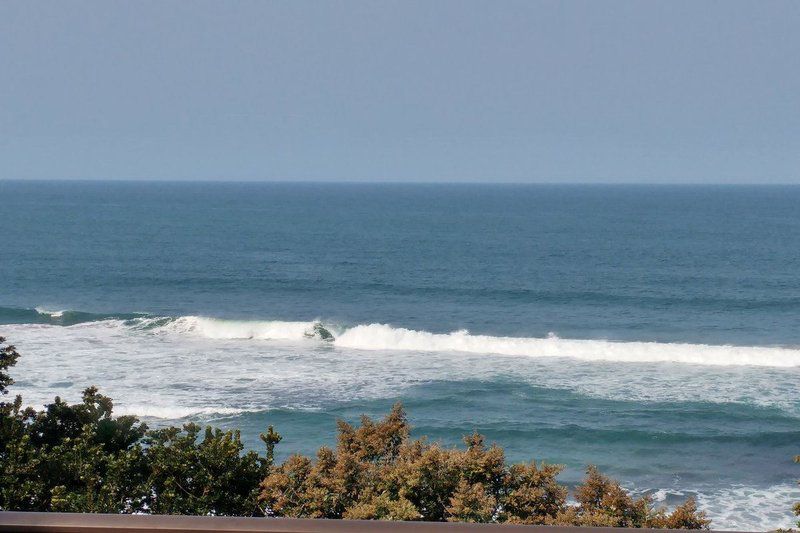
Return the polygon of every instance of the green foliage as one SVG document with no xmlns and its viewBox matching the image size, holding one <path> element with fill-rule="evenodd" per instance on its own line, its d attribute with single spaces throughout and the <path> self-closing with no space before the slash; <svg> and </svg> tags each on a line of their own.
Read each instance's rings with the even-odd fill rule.
<svg viewBox="0 0 800 533">
<path fill-rule="evenodd" d="M 224 431 L 194 424 L 150 430 L 134 416 L 113 417 L 113 402 L 92 386 L 84 391 L 81 403 L 71 405 L 57 398 L 42 411 L 22 407 L 20 396 L 10 403 L 0 403 L 0 510 L 219 515 L 521 523 L 707 529 L 709 522 L 690 499 L 670 514 L 654 508 L 649 497 L 633 499 L 619 484 L 590 467 L 585 482 L 575 490 L 576 506 L 567 502 L 568 490 L 555 480 L 563 467 L 536 462 L 507 465 L 502 448 L 487 445 L 478 433 L 464 437 L 465 449 L 446 448 L 423 439 L 411 441 L 409 421 L 399 403 L 378 423 L 365 416 L 358 427 L 339 421 L 337 448 L 320 448 L 315 460 L 295 454 L 279 465 L 274 465 L 274 450 L 282 438 L 271 426 L 260 436 L 266 448 L 265 456 L 244 449 L 239 431 Z M 7 372 L 20 355 L 0 337 L 0 393 L 13 382 Z"/>
<path fill-rule="evenodd" d="M 634 499 L 617 482 L 601 475 L 594 466 L 588 468 L 586 481 L 575 490 L 576 506 L 567 502 L 568 489 L 555 481 L 562 466 L 535 463 L 507 465 L 502 448 L 486 445 L 482 436 L 475 433 L 464 438 L 466 449 L 447 449 L 435 444 L 409 438 L 409 427 L 403 408 L 397 403 L 384 420 L 377 423 L 364 416 L 358 428 L 339 421 L 338 443 L 335 450 L 323 447 L 318 451 L 316 461 L 296 454 L 274 468 L 261 485 L 261 499 L 269 515 L 290 517 L 479 522 L 501 522 L 531 524 L 707 529 L 710 522 L 691 499 L 671 513 L 654 508 L 649 497 Z"/>
<path fill-rule="evenodd" d="M 690 498 L 668 515 L 664 509 L 654 508 L 651 496 L 645 496 L 635 499 L 621 487 L 618 482 L 600 474 L 596 467 L 589 465 L 584 483 L 576 489 L 575 495 L 578 505 L 561 511 L 548 523 L 556 525 L 573 525 L 603 527 L 661 528 L 678 529 L 708 529 L 710 522 L 703 513 L 698 511 L 694 500 Z"/>
<path fill-rule="evenodd" d="M 81 403 L 71 405 L 57 398 L 43 410 L 23 409 L 20 396 L 12 403 L 0 403 L 0 510 L 127 513 L 142 512 L 174 514 L 264 515 L 258 506 L 259 483 L 268 473 L 276 443 L 281 437 L 270 427 L 263 437 L 268 454 L 266 459 L 251 451 L 244 453 L 239 432 L 207 429 L 200 439 L 201 428 L 195 424 L 151 431 L 134 416 L 113 417 L 113 401 L 92 387 L 84 391 Z M 4 388 L 12 382 L 5 371 L 15 363 L 18 355 L 11 346 L 0 347 L 0 382 Z"/>
<path fill-rule="evenodd" d="M 794 505 L 793 510 L 796 516 L 800 516 L 800 502 L 799 502 Z M 800 455 L 798 455 L 794 457 L 794 462 L 800 464 Z M 800 521 L 797 522 L 798 527 L 800 527 Z"/>
<path fill-rule="evenodd" d="M 83 402 L 70 406 L 58 398 L 43 411 L 37 412 L 30 408 L 22 410 L 20 397 L 3 411 L 3 423 L 0 429 L 2 468 L 0 482 L 0 508 L 33 511 L 41 510 L 101 512 L 130 512 L 139 508 L 130 495 L 136 494 L 144 472 L 142 450 L 138 443 L 148 429 L 133 417 L 112 417 L 112 403 L 110 399 L 97 393 L 96 388 L 88 388 L 83 395 Z"/>
<path fill-rule="evenodd" d="M 148 510 L 155 514 L 261 515 L 257 504 L 258 482 L 267 475 L 268 461 L 252 451 L 242 454 L 243 448 L 239 431 L 224 431 L 207 427 L 202 438 L 197 441 L 202 428 L 196 424 L 186 424 L 182 431 L 173 427 L 150 432 L 144 442 L 148 469 L 147 487 L 149 491 L 145 498 Z"/>
<path fill-rule="evenodd" d="M 7 394 L 7 387 L 14 383 L 7 371 L 10 367 L 15 365 L 19 355 L 16 351 L 14 346 L 10 345 L 4 345 L 6 340 L 4 337 L 0 337 L 0 395 L 4 395 Z"/>
<path fill-rule="evenodd" d="M 143 512 L 171 514 L 262 515 L 257 502 L 259 482 L 268 474 L 269 461 L 252 451 L 244 453 L 239 432 L 207 428 L 200 439 L 201 427 L 193 424 L 150 431 L 134 417 L 113 417 L 111 400 L 90 387 L 84 392 L 82 404 L 69 405 L 58 398 L 42 411 L 22 410 L 18 401 L 3 415 L 0 479 L 0 508 L 11 510 L 124 513 Z M 273 441 L 280 438 L 272 430 Z"/>
</svg>

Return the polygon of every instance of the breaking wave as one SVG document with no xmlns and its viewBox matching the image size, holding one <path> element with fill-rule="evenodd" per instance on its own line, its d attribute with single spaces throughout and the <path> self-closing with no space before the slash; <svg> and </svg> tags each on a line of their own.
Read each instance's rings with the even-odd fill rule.
<svg viewBox="0 0 800 533">
<path fill-rule="evenodd" d="M 567 357 L 590 361 L 642 362 L 671 362 L 708 365 L 741 365 L 787 367 L 800 366 L 800 350 L 780 347 L 755 347 L 674 343 L 642 342 L 619 342 L 604 340 L 588 340 L 562 339 L 552 334 L 545 338 L 498 337 L 483 335 L 474 335 L 465 330 L 442 334 L 393 327 L 383 324 L 372 324 L 353 327 L 335 339 L 335 345 L 357 349 L 378 350 L 449 351 L 535 357 Z"/>
<path fill-rule="evenodd" d="M 187 316 L 174 319 L 145 319 L 132 321 L 137 327 L 151 327 L 162 332 L 189 333 L 212 339 L 249 339 L 272 340 L 295 340 L 306 339 L 333 340 L 333 334 L 318 321 L 307 322 L 293 321 L 239 321 L 218 319 L 195 316 Z"/>
<path fill-rule="evenodd" d="M 703 365 L 734 366 L 800 367 L 800 349 L 791 347 L 718 345 L 652 342 L 625 342 L 609 340 L 565 339 L 552 334 L 545 337 L 509 337 L 472 334 L 465 330 L 443 333 L 415 330 L 378 323 L 359 325 L 347 328 L 315 321 L 275 321 L 231 320 L 197 316 L 161 317 L 139 314 L 117 315 L 99 315 L 66 310 L 52 311 L 39 308 L 32 310 L 0 308 L 0 323 L 33 323 L 66 326 L 103 322 L 104 326 L 127 328 L 161 334 L 191 335 L 209 339 L 234 340 L 325 341 L 336 347 L 374 351 L 457 352 L 538 358 L 572 358 L 577 360 L 640 363 L 665 362 Z"/>
</svg>

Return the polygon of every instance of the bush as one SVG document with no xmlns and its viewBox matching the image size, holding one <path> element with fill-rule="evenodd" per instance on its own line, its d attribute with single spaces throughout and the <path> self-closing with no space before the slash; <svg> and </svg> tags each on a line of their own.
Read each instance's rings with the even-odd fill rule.
<svg viewBox="0 0 800 533">
<path fill-rule="evenodd" d="M 800 516 L 800 502 L 799 502 L 794 505 L 793 510 L 796 516 Z M 800 463 L 800 455 L 794 457 L 795 464 L 796 463 Z M 800 522 L 799 520 L 797 524 L 799 528 L 800 526 Z"/>
<path fill-rule="evenodd" d="M 7 394 L 7 387 L 14 383 L 7 371 L 10 367 L 15 365 L 19 356 L 14 346 L 5 344 L 6 340 L 4 337 L 0 337 L 0 396 Z"/>
<path fill-rule="evenodd" d="M 298 517 L 587 525 L 703 529 L 710 523 L 690 500 L 669 514 L 653 508 L 650 498 L 633 499 L 619 484 L 590 467 L 585 482 L 575 490 L 576 506 L 567 502 L 568 490 L 555 480 L 563 467 L 544 463 L 506 464 L 503 450 L 495 445 L 488 446 L 478 433 L 464 437 L 464 450 L 409 438 L 410 426 L 400 403 L 379 423 L 363 416 L 358 427 L 339 421 L 337 448 L 320 448 L 315 459 L 294 454 L 278 466 L 273 465 L 274 447 L 282 438 L 270 427 L 261 437 L 266 449 L 265 456 L 244 449 L 239 431 L 224 431 L 195 424 L 151 430 L 134 416 L 113 417 L 113 401 L 92 387 L 85 390 L 81 402 L 72 406 L 57 398 L 42 411 L 22 407 L 22 398 L 0 403 L 0 510 Z M 0 393 L 4 394 L 13 382 L 7 372 L 20 355 L 0 337 Z"/>
<path fill-rule="evenodd" d="M 662 509 L 655 509 L 649 496 L 634 499 L 616 482 L 602 475 L 593 467 L 589 467 L 585 481 L 575 490 L 576 506 L 567 502 L 568 489 L 555 481 L 562 466 L 535 463 L 506 465 L 502 448 L 486 445 L 483 437 L 477 433 L 464 438 L 465 449 L 448 449 L 424 440 L 411 440 L 406 416 L 400 404 L 396 404 L 383 421 L 375 422 L 364 416 L 358 429 L 341 421 L 336 450 L 323 447 L 318 451 L 316 461 L 296 454 L 274 468 L 261 485 L 261 499 L 268 515 L 277 516 L 338 519 L 342 518 L 476 522 L 501 522 L 529 524 L 707 529 L 710 522 L 691 499 L 670 513 Z"/>
<path fill-rule="evenodd" d="M 265 458 L 252 451 L 244 453 L 239 432 L 207 428 L 200 439 L 201 428 L 194 424 L 151 431 L 134 416 L 113 417 L 113 401 L 92 387 L 84 391 L 81 403 L 70 405 L 57 398 L 42 411 L 22 407 L 22 400 L 18 395 L 13 403 L 0 403 L 0 510 L 126 513 L 141 512 L 169 514 L 263 515 L 257 500 L 259 483 L 268 473 L 275 444 L 281 437 L 271 429 L 262 437 L 267 445 L 267 454 Z M 12 381 L 6 372 L 16 361 L 19 354 L 0 337 L 0 384 L 3 394 Z"/>
</svg>

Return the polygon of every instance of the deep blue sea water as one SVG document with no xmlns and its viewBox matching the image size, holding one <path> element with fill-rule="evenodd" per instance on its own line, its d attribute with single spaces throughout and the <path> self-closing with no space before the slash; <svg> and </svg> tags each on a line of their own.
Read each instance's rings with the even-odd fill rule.
<svg viewBox="0 0 800 533">
<path fill-rule="evenodd" d="M 14 388 L 30 403 L 41 404 L 56 395 L 76 400 L 82 388 L 95 383 L 115 399 L 119 412 L 135 413 L 156 424 L 193 419 L 241 429 L 249 445 L 258 446 L 257 434 L 272 423 L 285 437 L 278 450 L 310 452 L 335 438 L 335 419 L 384 414 L 396 399 L 405 403 L 416 432 L 452 445 L 475 428 L 505 448 L 511 460 L 543 459 L 568 465 L 561 479 L 574 484 L 586 463 L 595 463 L 636 491 L 650 491 L 667 504 L 693 493 L 722 529 L 789 526 L 800 468 L 792 464 L 800 444 L 800 187 L 177 183 L 145 182 L 0 182 L 0 331 L 22 351 Z M 333 342 L 319 338 L 315 324 L 334 334 Z"/>
</svg>

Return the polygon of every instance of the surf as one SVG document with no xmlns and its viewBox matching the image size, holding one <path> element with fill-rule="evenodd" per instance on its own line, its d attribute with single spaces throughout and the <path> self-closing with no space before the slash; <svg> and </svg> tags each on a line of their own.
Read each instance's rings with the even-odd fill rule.
<svg viewBox="0 0 800 533">
<path fill-rule="evenodd" d="M 545 337 L 518 337 L 477 334 L 464 330 L 441 333 L 399 327 L 383 323 L 359 324 L 349 327 L 324 322 L 319 319 L 304 321 L 258 320 L 237 320 L 191 315 L 175 317 L 149 315 L 141 313 L 101 314 L 70 310 L 51 310 L 46 308 L 22 309 L 0 307 L 0 322 L 8 324 L 30 324 L 72 327 L 90 327 L 101 324 L 106 327 L 143 331 L 155 334 L 185 335 L 217 340 L 284 341 L 322 341 L 334 347 L 365 351 L 449 352 L 535 358 L 568 358 L 594 362 L 644 363 L 669 363 L 723 366 L 800 367 L 800 348 L 780 346 L 750 346 L 640 341 L 620 341 L 605 339 L 576 339 L 562 338 L 553 333 Z"/>
<path fill-rule="evenodd" d="M 704 365 L 791 367 L 800 366 L 800 350 L 791 348 L 647 342 L 622 342 L 607 340 L 563 339 L 553 335 L 544 338 L 498 337 L 486 335 L 474 335 L 465 330 L 448 333 L 434 333 L 394 327 L 384 324 L 369 324 L 355 327 L 347 330 L 334 341 L 335 345 L 355 349 L 378 350 L 441 351 L 479 353 L 540 358 L 552 358 L 565 357 L 590 361 L 600 361 L 640 363 L 667 362 Z"/>
<path fill-rule="evenodd" d="M 655 342 L 649 341 L 619 341 L 603 339 L 564 339 L 552 333 L 545 337 L 517 337 L 474 334 L 464 330 L 440 333 L 404 328 L 382 323 L 360 324 L 348 327 L 323 322 L 319 319 L 306 321 L 256 320 L 235 320 L 191 315 L 176 317 L 151 316 L 140 314 L 102 315 L 69 310 L 24 309 L 0 308 L 0 315 L 5 323 L 26 323 L 73 327 L 90 327 L 101 324 L 105 327 L 130 329 L 164 335 L 184 335 L 216 340 L 283 341 L 293 342 L 310 341 L 324 342 L 334 347 L 365 351 L 452 352 L 534 358 L 568 358 L 593 362 L 645 363 L 669 363 L 724 366 L 800 367 L 800 348 L 778 346 L 750 346 Z"/>
<path fill-rule="evenodd" d="M 399 327 L 378 323 L 358 325 L 349 328 L 323 323 L 318 320 L 305 322 L 291 321 L 236 321 L 194 316 L 179 317 L 159 327 L 160 331 L 198 335 L 210 339 L 276 340 L 295 341 L 314 339 L 327 342 L 336 347 L 368 351 L 452 352 L 535 358 L 569 358 L 595 362 L 650 363 L 672 363 L 721 366 L 800 367 L 800 349 L 784 347 L 719 345 L 585 339 L 563 339 L 552 333 L 545 337 L 510 337 L 473 334 L 464 329 L 448 333 L 436 333 Z"/>
</svg>

